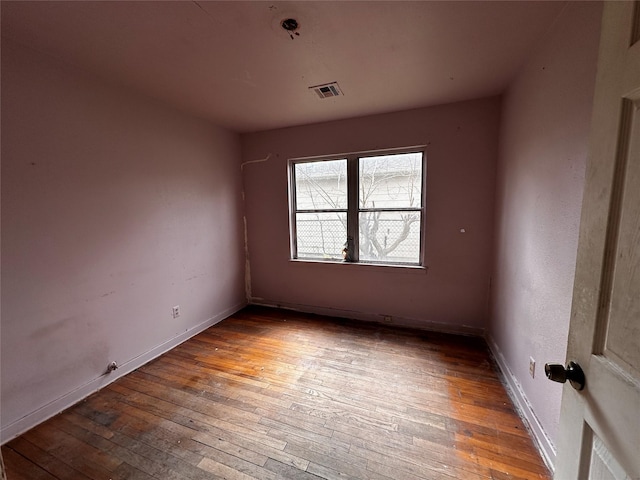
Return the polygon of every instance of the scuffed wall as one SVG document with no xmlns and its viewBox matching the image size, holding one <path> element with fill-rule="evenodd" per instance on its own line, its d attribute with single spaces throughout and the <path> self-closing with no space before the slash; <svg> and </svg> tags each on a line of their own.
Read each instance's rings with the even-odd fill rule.
<svg viewBox="0 0 640 480">
<path fill-rule="evenodd" d="M 532 423 L 539 422 L 542 447 L 551 458 L 559 422 L 561 385 L 548 381 L 544 374 L 544 362 L 564 362 L 569 324 L 579 225 L 600 28 L 601 4 L 594 2 L 569 2 L 540 45 L 515 78 L 504 97 L 496 194 L 496 234 L 492 305 L 489 337 L 532 409 Z M 535 379 L 529 375 L 529 356 L 537 362 Z"/>
<path fill-rule="evenodd" d="M 244 260 L 240 187 L 240 148 L 238 136 L 145 98 L 104 83 L 80 71 L 2 39 L 2 382 L 1 397 L 3 439 L 35 424 L 113 378 L 244 305 Z M 122 367 L 109 376 L 103 374 L 110 361 L 117 361 Z M 172 319 L 172 306 L 180 305 L 181 317 Z"/>
</svg>

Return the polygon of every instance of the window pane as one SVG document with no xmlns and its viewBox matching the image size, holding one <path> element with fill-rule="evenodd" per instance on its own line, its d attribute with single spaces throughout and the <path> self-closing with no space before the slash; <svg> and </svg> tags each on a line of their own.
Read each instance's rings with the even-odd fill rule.
<svg viewBox="0 0 640 480">
<path fill-rule="evenodd" d="M 327 209 L 347 209 L 347 159 L 299 163 L 295 164 L 296 210 Z"/>
<path fill-rule="evenodd" d="M 296 213 L 297 253 L 298 258 L 329 259 L 343 260 L 342 251 L 347 238 L 347 216 L 346 212 L 327 212 L 323 213 Z"/>
<path fill-rule="evenodd" d="M 422 195 L 421 189 L 422 183 L 422 153 L 409 153 L 405 154 L 398 154 L 359 158 L 359 198 L 360 208 L 397 208 L 420 207 Z"/>
<path fill-rule="evenodd" d="M 359 217 L 359 253 L 361 262 L 407 263 L 418 264 L 420 260 L 420 212 L 360 212 Z"/>
</svg>

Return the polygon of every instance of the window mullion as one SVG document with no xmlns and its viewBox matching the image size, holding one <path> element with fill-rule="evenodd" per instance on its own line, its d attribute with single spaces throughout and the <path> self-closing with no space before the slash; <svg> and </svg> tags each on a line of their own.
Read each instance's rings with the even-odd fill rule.
<svg viewBox="0 0 640 480">
<path fill-rule="evenodd" d="M 353 250 L 351 253 L 352 262 L 359 262 L 359 245 L 358 216 L 359 199 L 358 190 L 359 187 L 358 182 L 358 159 L 354 156 L 350 156 L 348 159 L 348 202 L 347 225 L 347 234 L 352 240 Z"/>
</svg>

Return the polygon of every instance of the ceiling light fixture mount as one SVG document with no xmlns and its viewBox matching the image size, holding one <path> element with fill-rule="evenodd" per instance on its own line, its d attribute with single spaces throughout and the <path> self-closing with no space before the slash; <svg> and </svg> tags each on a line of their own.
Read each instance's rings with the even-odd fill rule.
<svg viewBox="0 0 640 480">
<path fill-rule="evenodd" d="M 281 26 L 289 35 L 292 40 L 296 37 L 293 36 L 299 36 L 300 34 L 298 31 L 299 25 L 298 21 L 293 18 L 287 18 L 281 21 Z"/>
</svg>

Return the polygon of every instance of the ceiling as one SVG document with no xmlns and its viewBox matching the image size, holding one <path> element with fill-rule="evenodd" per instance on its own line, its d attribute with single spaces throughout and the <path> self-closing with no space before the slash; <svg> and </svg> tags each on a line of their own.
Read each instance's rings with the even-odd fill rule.
<svg viewBox="0 0 640 480">
<path fill-rule="evenodd" d="M 301 1 L 293 2 L 197 1 L 165 2 L 56 2 L 2 1 L 2 36 L 60 59 L 99 76 L 161 100 L 234 131 L 248 132 L 414 108 L 500 94 L 562 9 L 566 3 L 515 1 L 501 2 Z M 307 87 L 337 81 L 344 96 L 321 99 Z M 280 25 L 285 18 L 295 18 L 300 25 L 293 40 Z"/>
</svg>

